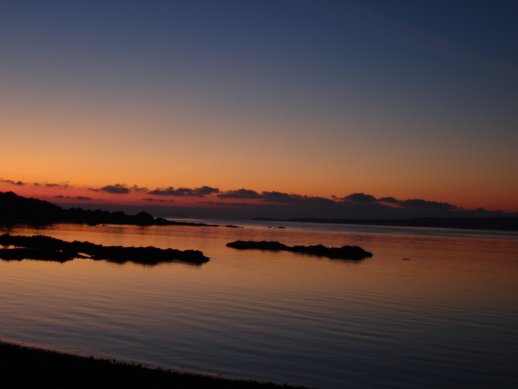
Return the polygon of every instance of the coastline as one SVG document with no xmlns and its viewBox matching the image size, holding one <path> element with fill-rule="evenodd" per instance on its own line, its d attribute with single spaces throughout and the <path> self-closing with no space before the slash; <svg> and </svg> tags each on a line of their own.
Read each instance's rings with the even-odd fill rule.
<svg viewBox="0 0 518 389">
<path fill-rule="evenodd" d="M 283 223 L 289 222 L 340 225 L 359 225 L 381 227 L 399 227 L 422 228 L 461 229 L 479 231 L 487 231 L 518 232 L 518 216 L 498 217 L 427 217 L 400 219 L 338 219 L 316 218 L 292 218 L 282 219 L 257 217 L 252 220 L 261 221 Z"/>
<path fill-rule="evenodd" d="M 118 387 L 127 384 L 144 387 L 163 388 L 219 388 L 240 389 L 292 389 L 304 387 L 247 380 L 241 380 L 148 367 L 136 363 L 82 356 L 6 342 L 0 341 L 0 372 L 2 376 L 3 386 L 10 388 L 48 387 L 55 388 L 67 388 Z"/>
</svg>

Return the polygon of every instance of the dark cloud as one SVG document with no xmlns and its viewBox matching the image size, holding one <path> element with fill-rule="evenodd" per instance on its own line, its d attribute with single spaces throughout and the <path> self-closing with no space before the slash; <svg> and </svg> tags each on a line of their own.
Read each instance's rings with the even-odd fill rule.
<svg viewBox="0 0 518 389">
<path fill-rule="evenodd" d="M 135 186 L 129 186 L 122 184 L 114 184 L 112 185 L 107 185 L 101 188 L 90 188 L 90 190 L 98 192 L 104 192 L 112 194 L 128 194 L 131 192 L 147 192 L 148 190 L 147 188 L 134 185 Z"/>
<path fill-rule="evenodd" d="M 220 198 L 247 200 L 261 200 L 267 203 L 274 203 L 287 205 L 291 204 L 306 203 L 334 203 L 334 200 L 321 197 L 312 197 L 275 191 L 264 191 L 260 193 L 256 191 L 248 189 L 239 189 L 237 190 L 232 190 L 221 193 L 217 196 Z"/>
<path fill-rule="evenodd" d="M 114 194 L 127 194 L 131 191 L 130 190 L 127 186 L 120 184 L 116 184 L 112 185 L 108 185 L 101 188 L 100 187 L 100 191 L 101 191 Z"/>
<path fill-rule="evenodd" d="M 451 211 L 456 210 L 459 208 L 452 204 L 441 202 L 431 201 L 420 199 L 408 199 L 410 200 L 399 201 L 398 203 L 401 207 L 414 210 L 420 210 L 441 211 Z"/>
<path fill-rule="evenodd" d="M 218 194 L 219 199 L 220 198 L 241 199 L 260 199 L 263 197 L 259 193 L 253 190 L 245 189 L 239 189 L 237 190 L 232 190 L 228 191 Z"/>
<path fill-rule="evenodd" d="M 172 196 L 183 197 L 187 196 L 196 197 L 202 197 L 211 195 L 219 193 L 219 189 L 207 186 L 204 186 L 196 188 L 176 188 L 170 187 L 163 189 L 158 188 L 152 191 L 149 191 L 148 194 L 160 196 Z"/>
<path fill-rule="evenodd" d="M 244 214 L 251 215 L 251 212 L 256 212 L 255 216 L 274 217 L 357 218 L 391 218 L 434 217 L 457 216 L 466 211 L 454 205 L 448 203 L 418 199 L 399 200 L 393 197 L 385 197 L 377 198 L 371 194 L 361 193 L 356 193 L 340 198 L 313 197 L 274 191 L 266 191 L 259 193 L 255 191 L 244 189 L 222 193 L 217 197 L 238 199 L 242 202 L 231 208 L 236 210 L 240 208 Z M 250 203 L 242 203 L 250 199 L 261 200 L 260 202 Z"/>
<path fill-rule="evenodd" d="M 387 219 L 429 217 L 477 217 L 506 215 L 500 211 L 488 211 L 483 209 L 467 210 L 450 203 L 415 198 L 403 200 L 388 196 L 377 198 L 370 194 L 358 192 L 342 197 L 315 197 L 277 191 L 258 191 L 244 188 L 220 192 L 218 188 L 203 186 L 195 188 L 175 187 L 160 188 L 150 191 L 146 188 L 117 183 L 99 188 L 90 188 L 91 191 L 123 195 L 131 193 L 142 193 L 148 208 L 156 207 L 161 212 L 174 209 L 178 213 L 187 213 L 198 216 L 239 217 L 303 218 L 358 219 Z M 0 178 L 0 183 L 19 186 L 30 185 L 52 188 L 70 188 L 69 183 L 30 183 Z M 176 206 L 172 197 L 195 197 L 200 198 L 195 207 Z M 83 201 L 82 206 L 94 206 L 93 198 L 86 196 L 75 196 L 57 195 L 55 199 Z"/>
<path fill-rule="evenodd" d="M 6 179 L 0 179 L 0 182 L 6 183 L 12 185 L 18 186 L 22 186 L 26 185 L 25 183 L 21 181 L 17 181 Z"/>
<path fill-rule="evenodd" d="M 281 192 L 273 191 L 263 191 L 262 194 L 262 198 L 265 202 L 272 203 L 290 205 L 303 204 L 309 206 L 332 205 L 337 203 L 336 201 L 329 198 L 309 196 L 305 196 L 296 194 L 290 194 Z"/>
<path fill-rule="evenodd" d="M 368 194 L 360 193 L 354 193 L 344 197 L 344 201 L 353 202 L 375 202 L 377 201 L 376 197 L 373 196 Z"/>
<path fill-rule="evenodd" d="M 131 192 L 146 193 L 150 190 L 149 189 L 145 187 L 140 187 L 136 185 L 133 186 L 129 188 Z"/>
<path fill-rule="evenodd" d="M 262 194 L 262 199 L 268 202 L 283 203 L 297 203 L 308 198 L 300 195 L 291 194 L 275 191 L 263 191 Z"/>
<path fill-rule="evenodd" d="M 378 199 L 379 202 L 384 203 L 398 203 L 398 200 L 393 197 L 389 197 L 391 196 L 387 197 L 383 197 Z"/>
<path fill-rule="evenodd" d="M 364 193 L 356 193 L 343 197 L 335 197 L 331 198 L 307 196 L 276 191 L 267 191 L 259 192 L 245 188 L 221 192 L 215 188 L 206 186 L 198 188 L 177 188 L 169 187 L 148 192 L 142 197 L 146 205 L 133 206 L 135 209 L 143 207 L 147 210 L 152 210 L 157 215 L 161 216 L 190 217 L 249 218 L 261 217 L 282 219 L 287 218 L 357 219 L 405 219 L 423 217 L 467 217 L 500 216 L 501 212 L 483 210 L 466 210 L 449 203 L 419 199 L 408 199 L 404 200 L 391 197 L 378 197 Z M 199 198 L 195 205 L 176 204 L 173 196 L 190 196 Z M 81 206 L 92 207 L 97 206 L 91 201 L 84 201 Z M 129 191 L 134 190 L 130 187 L 119 184 L 119 187 L 125 188 Z M 107 206 L 116 207 L 116 205 L 101 204 Z M 125 209 L 132 206 L 118 206 Z"/>
<path fill-rule="evenodd" d="M 69 199 L 74 200 L 89 201 L 94 200 L 90 197 L 84 196 L 70 196 L 58 195 L 53 197 L 60 199 Z"/>
<path fill-rule="evenodd" d="M 361 203 L 369 203 L 378 204 L 385 207 L 387 203 L 391 206 L 396 206 L 403 209 L 425 211 L 453 211 L 459 209 L 455 205 L 443 202 L 432 201 L 421 199 L 417 199 L 399 200 L 393 197 L 383 197 L 378 199 L 373 195 L 361 193 L 355 193 L 344 197 L 344 202 Z"/>
</svg>

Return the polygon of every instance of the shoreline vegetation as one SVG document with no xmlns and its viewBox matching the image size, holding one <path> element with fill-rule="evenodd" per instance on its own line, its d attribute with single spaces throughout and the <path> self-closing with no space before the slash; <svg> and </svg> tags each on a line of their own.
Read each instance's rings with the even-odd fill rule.
<svg viewBox="0 0 518 389">
<path fill-rule="evenodd" d="M 0 368 L 3 385 L 8 388 L 29 388 L 36 387 L 88 389 L 92 388 L 133 386 L 145 388 L 179 388 L 236 389 L 300 389 L 304 387 L 284 385 L 248 380 L 241 380 L 146 367 L 139 364 L 76 355 L 26 346 L 0 341 Z"/>
<path fill-rule="evenodd" d="M 0 259 L 5 260 L 22 260 L 26 259 L 61 262 L 69 261 L 77 258 L 82 259 L 103 260 L 118 263 L 132 262 L 145 265 L 154 265 L 165 262 L 182 262 L 194 265 L 200 265 L 210 260 L 200 250 L 193 250 L 162 249 L 154 247 L 139 247 L 105 246 L 88 242 L 73 241 L 69 242 L 42 235 L 30 236 L 3 234 L 0 239 Z"/>
<path fill-rule="evenodd" d="M 13 192 L 0 192 L 0 223 L 7 224 L 27 224 L 42 225 L 60 223 L 87 224 L 93 226 L 103 224 L 132 225 L 143 226 L 197 226 L 204 227 L 209 226 L 214 227 L 219 225 L 191 222 L 173 221 L 158 217 L 154 217 L 148 213 L 143 211 L 132 216 L 120 211 L 112 212 L 100 210 L 87 210 L 79 208 L 75 208 L 65 209 L 59 206 L 49 202 L 32 198 L 26 198 L 18 195 Z"/>
<path fill-rule="evenodd" d="M 500 217 L 466 217 L 452 218 L 444 217 L 440 218 L 436 217 L 426 217 L 406 219 L 336 219 L 314 218 L 290 218 L 286 219 L 264 218 L 259 217 L 252 219 L 258 221 L 281 222 L 315 223 L 328 224 L 346 224 L 359 225 L 382 226 L 405 227 L 439 228 L 454 229 L 490 230 L 511 231 L 518 231 L 518 217 L 510 216 L 504 216 Z"/>
<path fill-rule="evenodd" d="M 228 242 L 225 246 L 240 250 L 246 250 L 279 251 L 286 251 L 301 254 L 306 254 L 321 257 L 326 257 L 332 259 L 352 260 L 359 261 L 373 256 L 373 254 L 360 247 L 356 246 L 328 247 L 322 245 L 302 246 L 303 245 L 288 246 L 276 241 L 241 241 Z"/>
</svg>

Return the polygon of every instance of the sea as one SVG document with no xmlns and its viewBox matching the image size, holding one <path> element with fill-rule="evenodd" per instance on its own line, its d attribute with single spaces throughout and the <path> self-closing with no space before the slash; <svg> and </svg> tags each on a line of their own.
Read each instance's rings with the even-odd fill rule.
<svg viewBox="0 0 518 389">
<path fill-rule="evenodd" d="M 0 262 L 0 340 L 78 354 L 142 363 L 148 366 L 226 377 L 283 383 L 323 389 L 364 388 L 518 388 L 518 234 L 509 232 L 253 221 L 221 220 L 219 227 L 87 225 L 60 224 L 39 228 L 24 226 L 0 228 L 1 233 L 30 235 L 41 234 L 69 241 L 78 240 L 107 245 L 140 246 L 201 250 L 211 260 L 205 264 L 166 263 L 153 266 L 78 259 L 64 263 L 26 260 Z M 358 261 L 337 260 L 287 252 L 241 251 L 226 247 L 226 243 L 236 240 L 273 240 L 288 244 L 323 244 L 327 246 L 357 245 L 373 253 L 373 257 Z"/>
</svg>

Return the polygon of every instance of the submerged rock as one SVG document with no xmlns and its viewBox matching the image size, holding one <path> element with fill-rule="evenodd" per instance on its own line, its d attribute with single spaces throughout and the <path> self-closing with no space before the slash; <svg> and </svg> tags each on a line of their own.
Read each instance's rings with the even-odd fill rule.
<svg viewBox="0 0 518 389">
<path fill-rule="evenodd" d="M 270 251 L 286 251 L 317 256 L 326 257 L 333 259 L 361 260 L 365 258 L 372 257 L 372 253 L 369 252 L 360 247 L 356 246 L 328 247 L 321 245 L 301 246 L 303 245 L 289 246 L 276 241 L 235 241 L 226 244 L 226 246 L 236 249 L 243 250 L 250 249 Z"/>
</svg>

